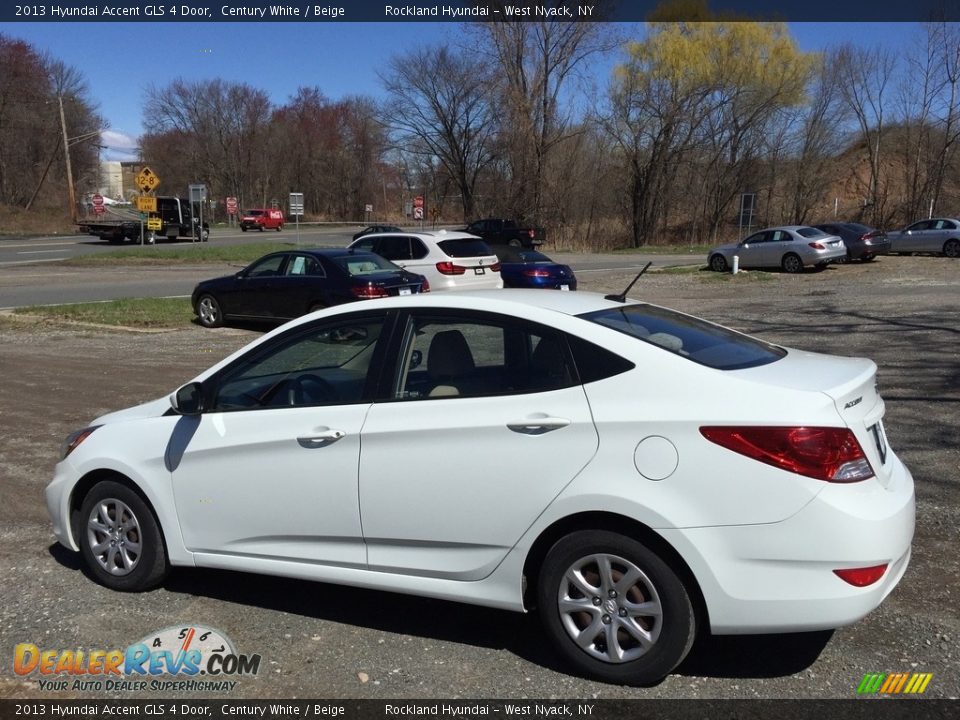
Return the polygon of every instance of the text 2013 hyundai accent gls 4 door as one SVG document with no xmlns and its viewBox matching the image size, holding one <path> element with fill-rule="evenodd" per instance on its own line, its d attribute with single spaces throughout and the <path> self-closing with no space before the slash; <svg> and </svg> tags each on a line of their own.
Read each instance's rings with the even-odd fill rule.
<svg viewBox="0 0 960 720">
<path fill-rule="evenodd" d="M 58 541 L 81 554 L 99 582 L 119 590 L 144 590 L 160 583 L 172 565 L 204 566 L 303 578 L 468 602 L 519 611 L 535 607 L 556 650 L 581 671 L 618 683 L 651 683 L 666 675 L 683 659 L 698 631 L 725 634 L 814 630 L 851 624 L 878 606 L 901 578 L 909 561 L 914 521 L 913 479 L 887 442 L 874 362 L 785 349 L 661 307 L 589 294 L 512 290 L 392 298 L 320 311 L 291 322 L 236 352 L 166 398 L 104 416 L 71 436 L 45 495 Z"/>
</svg>

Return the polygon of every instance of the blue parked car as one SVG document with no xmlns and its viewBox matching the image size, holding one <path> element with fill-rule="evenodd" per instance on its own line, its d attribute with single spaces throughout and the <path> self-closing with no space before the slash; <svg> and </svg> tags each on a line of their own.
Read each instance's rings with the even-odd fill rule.
<svg viewBox="0 0 960 720">
<path fill-rule="evenodd" d="M 577 280 L 573 271 L 569 266 L 553 262 L 549 257 L 539 251 L 509 246 L 491 246 L 501 263 L 501 275 L 505 288 L 537 288 L 567 290 L 577 290 Z"/>
</svg>

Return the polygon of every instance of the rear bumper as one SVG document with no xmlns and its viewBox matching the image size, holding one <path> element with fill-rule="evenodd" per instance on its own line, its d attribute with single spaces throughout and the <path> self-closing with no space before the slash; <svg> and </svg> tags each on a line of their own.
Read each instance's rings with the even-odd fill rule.
<svg viewBox="0 0 960 720">
<path fill-rule="evenodd" d="M 879 606 L 900 580 L 909 564 L 914 526 L 914 483 L 907 468 L 894 456 L 892 481 L 885 487 L 875 479 L 849 485 L 829 484 L 808 505 L 783 522 L 761 525 L 714 527 L 661 531 L 665 538 L 687 559 L 704 595 L 713 633 L 721 634 L 773 633 L 831 629 L 854 623 Z M 867 567 L 887 563 L 887 570 L 877 583 L 858 589 L 835 576 L 834 569 Z"/>
</svg>

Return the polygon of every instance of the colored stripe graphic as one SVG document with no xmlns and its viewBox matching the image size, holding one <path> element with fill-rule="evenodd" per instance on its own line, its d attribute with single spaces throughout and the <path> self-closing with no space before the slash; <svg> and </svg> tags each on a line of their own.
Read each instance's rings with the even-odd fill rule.
<svg viewBox="0 0 960 720">
<path fill-rule="evenodd" d="M 867 673 L 857 688 L 857 694 L 923 694 L 933 677 L 933 673 Z"/>
</svg>

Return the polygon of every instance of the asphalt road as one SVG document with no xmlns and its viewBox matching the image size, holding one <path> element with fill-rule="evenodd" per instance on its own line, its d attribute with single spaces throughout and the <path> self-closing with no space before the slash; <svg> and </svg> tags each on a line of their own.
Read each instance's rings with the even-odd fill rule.
<svg viewBox="0 0 960 720">
<path fill-rule="evenodd" d="M 88 302 L 137 297 L 170 297 L 189 296 L 198 281 L 234 272 L 238 267 L 205 264 L 147 268 L 132 275 L 127 267 L 94 268 L 65 266 L 56 262 L 131 245 L 116 245 L 88 236 L 0 238 L 0 310 L 24 306 Z M 648 260 L 658 267 L 704 263 L 702 255 L 620 254 L 590 254 L 554 253 L 545 248 L 554 260 L 570 264 L 580 277 L 612 271 L 639 271 Z M 216 230 L 210 241 L 219 245 L 235 245 L 266 242 L 297 242 L 305 247 L 342 247 L 349 243 L 356 228 L 330 227 L 302 227 L 298 238 L 296 230 L 288 224 L 282 233 Z M 173 248 L 191 247 L 190 242 L 160 243 L 144 251 L 162 253 Z"/>
<path fill-rule="evenodd" d="M 231 693 L 179 691 L 176 697 L 367 698 L 646 698 L 669 699 L 754 698 L 853 699 L 865 673 L 921 672 L 934 674 L 925 695 L 908 704 L 921 713 L 924 699 L 960 696 L 960 554 L 960 454 L 955 433 L 960 424 L 960 361 L 957 354 L 960 310 L 960 263 L 942 258 L 890 258 L 798 276 L 761 272 L 728 279 L 709 273 L 646 275 L 631 295 L 697 314 L 773 341 L 808 350 L 871 357 L 878 363 L 890 443 L 916 477 L 917 524 L 910 569 L 881 607 L 857 624 L 830 633 L 702 638 L 676 672 L 652 689 L 609 685 L 574 676 L 546 646 L 535 617 L 477 607 L 287 579 L 192 569 L 178 569 L 160 589 L 144 594 L 119 594 L 95 584 L 86 576 L 77 557 L 55 545 L 40 491 L 49 481 L 62 438 L 98 414 L 163 395 L 258 334 L 233 328 L 210 331 L 194 326 L 163 333 L 109 331 L 0 318 L 0 362 L 6 382 L 0 384 L 0 538 L 0 649 L 28 641 L 49 649 L 115 649 L 174 624 L 203 624 L 226 632 L 241 652 L 261 654 L 264 663 L 256 677 L 244 677 Z M 37 675 L 15 676 L 8 656 L 0 665 L 0 696 L 51 700 L 62 697 L 89 699 L 174 696 L 167 692 L 42 690 Z M 582 289 L 608 292 L 624 288 L 629 271 L 586 274 Z M 131 282 L 145 282 L 145 272 L 133 270 Z M 433 462 L 436 458 L 404 458 L 402 462 Z"/>
</svg>

